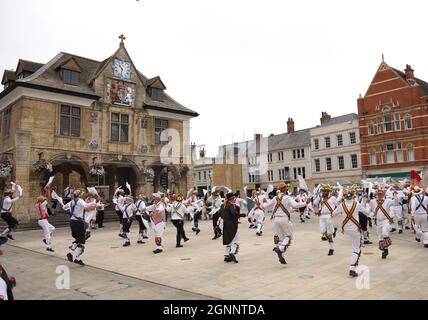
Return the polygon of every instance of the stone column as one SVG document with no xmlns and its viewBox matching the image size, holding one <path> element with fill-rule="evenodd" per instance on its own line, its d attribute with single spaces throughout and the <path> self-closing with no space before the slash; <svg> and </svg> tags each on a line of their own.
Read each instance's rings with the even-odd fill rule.
<svg viewBox="0 0 428 320">
<path fill-rule="evenodd" d="M 32 194 L 36 190 L 32 190 L 39 187 L 39 180 L 35 183 L 30 183 L 31 157 L 31 139 L 32 135 L 30 131 L 17 131 L 15 135 L 15 141 L 16 151 L 14 155 L 15 169 L 15 183 L 19 184 L 23 189 L 23 193 L 22 198 L 13 206 L 13 215 L 22 223 L 26 223 L 35 218 L 36 216 Z"/>
</svg>

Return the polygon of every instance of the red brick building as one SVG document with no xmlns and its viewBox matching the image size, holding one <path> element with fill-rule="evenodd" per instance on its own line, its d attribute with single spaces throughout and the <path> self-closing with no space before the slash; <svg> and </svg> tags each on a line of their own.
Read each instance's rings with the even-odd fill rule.
<svg viewBox="0 0 428 320">
<path fill-rule="evenodd" d="M 389 66 L 382 61 L 364 97 L 358 98 L 358 108 L 361 142 L 361 152 L 363 177 L 409 177 L 410 170 L 414 169 L 428 174 L 428 83 L 415 77 L 414 71 L 409 64 L 403 72 Z"/>
</svg>

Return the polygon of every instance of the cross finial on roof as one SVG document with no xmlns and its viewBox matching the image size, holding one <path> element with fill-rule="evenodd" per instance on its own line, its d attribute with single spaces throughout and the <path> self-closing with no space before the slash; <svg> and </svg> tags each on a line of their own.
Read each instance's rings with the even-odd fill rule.
<svg viewBox="0 0 428 320">
<path fill-rule="evenodd" d="M 384 54 L 382 52 L 382 62 L 384 62 Z"/>
<path fill-rule="evenodd" d="M 121 38 L 121 40 L 120 44 L 123 45 L 124 44 L 124 40 L 126 40 L 126 38 L 122 33 L 119 37 L 120 40 Z"/>
</svg>

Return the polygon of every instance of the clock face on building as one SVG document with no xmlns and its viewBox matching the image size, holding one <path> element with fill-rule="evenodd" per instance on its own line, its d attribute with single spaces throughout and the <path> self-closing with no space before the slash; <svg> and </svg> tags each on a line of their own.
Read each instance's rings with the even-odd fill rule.
<svg viewBox="0 0 428 320">
<path fill-rule="evenodd" d="M 119 78 L 127 80 L 131 80 L 131 63 L 127 61 L 125 61 L 115 58 L 113 62 L 113 76 Z"/>
</svg>

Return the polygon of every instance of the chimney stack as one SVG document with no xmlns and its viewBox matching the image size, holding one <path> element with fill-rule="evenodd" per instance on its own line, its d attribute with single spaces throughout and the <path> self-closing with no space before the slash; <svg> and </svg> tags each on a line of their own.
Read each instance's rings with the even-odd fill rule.
<svg viewBox="0 0 428 320">
<path fill-rule="evenodd" d="M 414 71 L 409 64 L 406 65 L 405 74 L 406 80 L 414 80 L 412 81 L 416 80 L 414 78 Z"/>
<path fill-rule="evenodd" d="M 330 120 L 331 118 L 331 116 L 326 112 L 322 112 L 322 115 L 320 119 L 321 123 L 321 125 Z"/>
<path fill-rule="evenodd" d="M 290 117 L 289 116 L 287 123 L 287 133 L 293 133 L 295 131 L 294 120 Z"/>
</svg>

